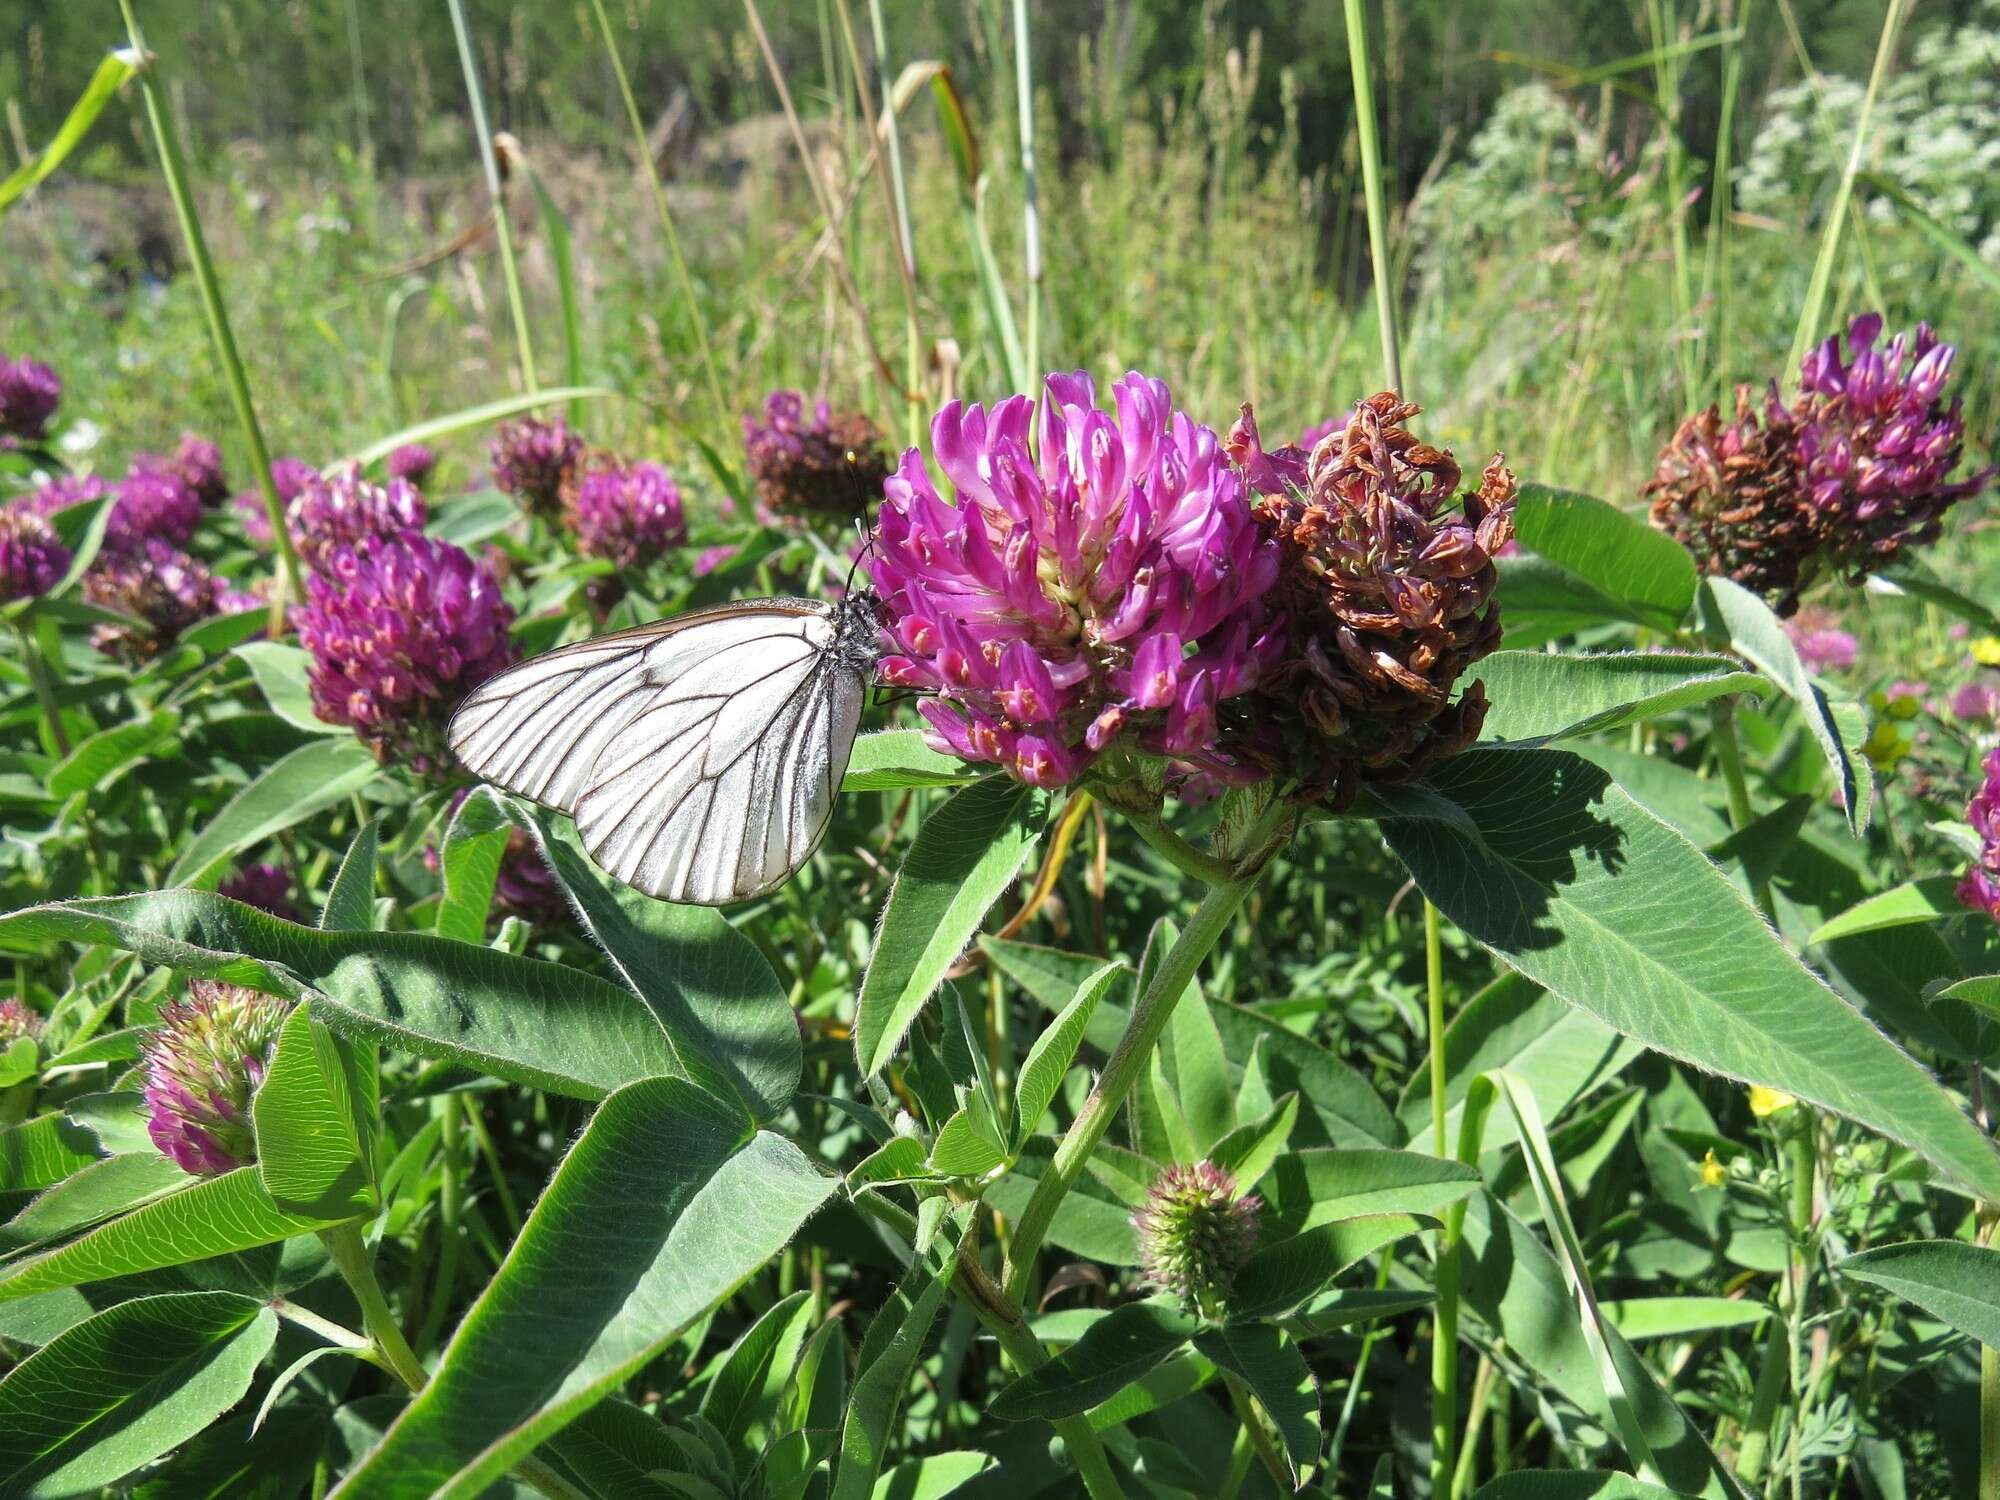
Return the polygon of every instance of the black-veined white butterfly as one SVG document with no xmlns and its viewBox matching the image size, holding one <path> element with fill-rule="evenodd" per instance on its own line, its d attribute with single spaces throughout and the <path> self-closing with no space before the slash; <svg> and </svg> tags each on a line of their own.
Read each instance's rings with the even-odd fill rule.
<svg viewBox="0 0 2000 1500">
<path fill-rule="evenodd" d="M 602 869 L 651 896 L 683 903 L 719 905 L 766 893 L 784 882 L 812 855 L 824 833 L 848 760 L 878 653 L 878 608 L 872 591 L 857 589 L 837 603 L 773 598 L 732 602 L 562 647 L 515 666 L 484 683 L 464 700 L 450 723 L 449 745 L 468 770 L 512 792 L 574 817 L 581 842 Z"/>
</svg>

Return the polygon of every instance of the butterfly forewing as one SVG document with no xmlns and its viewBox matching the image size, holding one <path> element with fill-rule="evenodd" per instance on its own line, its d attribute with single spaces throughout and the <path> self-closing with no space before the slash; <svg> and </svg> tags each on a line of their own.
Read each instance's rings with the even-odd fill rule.
<svg viewBox="0 0 2000 1500">
<path fill-rule="evenodd" d="M 469 696 L 452 723 L 452 746 L 469 769 L 513 791 L 575 816 L 583 845 L 608 872 L 650 894 L 683 903 L 720 904 L 763 893 L 780 883 L 809 857 L 823 834 L 857 728 L 867 683 L 856 652 L 842 648 L 842 616 L 828 605 L 773 599 L 733 604 L 560 649 L 506 672 Z"/>
</svg>

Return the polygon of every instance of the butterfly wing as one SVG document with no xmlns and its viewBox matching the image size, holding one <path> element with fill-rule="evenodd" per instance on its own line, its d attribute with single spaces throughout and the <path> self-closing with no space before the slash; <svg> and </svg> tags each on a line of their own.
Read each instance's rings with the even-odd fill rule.
<svg viewBox="0 0 2000 1500">
<path fill-rule="evenodd" d="M 574 817 L 586 849 L 611 874 L 658 898 L 719 905 L 769 891 L 800 866 L 817 847 L 848 759 L 866 689 L 863 674 L 831 652 L 838 628 L 827 607 L 804 600 L 738 602 L 561 648 L 508 670 L 468 696 L 451 723 L 450 743 L 464 765 L 487 780 Z"/>
</svg>

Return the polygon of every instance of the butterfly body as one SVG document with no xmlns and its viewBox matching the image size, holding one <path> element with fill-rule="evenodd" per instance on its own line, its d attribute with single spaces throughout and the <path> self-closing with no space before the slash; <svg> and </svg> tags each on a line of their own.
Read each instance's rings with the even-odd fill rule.
<svg viewBox="0 0 2000 1500">
<path fill-rule="evenodd" d="M 810 857 L 823 835 L 849 757 L 879 649 L 879 621 L 874 594 L 863 588 L 836 602 L 778 599 L 738 601 L 559 648 L 504 672 L 470 694 L 452 719 L 450 745 L 469 770 L 506 789 L 574 817 L 584 847 L 607 872 L 650 895 L 678 902 L 717 905 L 761 895 L 783 883 Z"/>
</svg>

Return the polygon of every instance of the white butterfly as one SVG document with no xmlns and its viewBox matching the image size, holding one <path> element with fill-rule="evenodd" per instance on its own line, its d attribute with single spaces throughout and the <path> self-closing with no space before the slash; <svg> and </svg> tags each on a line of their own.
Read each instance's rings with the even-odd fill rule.
<svg viewBox="0 0 2000 1500">
<path fill-rule="evenodd" d="M 740 600 L 555 649 L 489 679 L 464 700 L 448 727 L 450 746 L 467 769 L 507 790 L 573 816 L 584 848 L 606 871 L 652 897 L 715 906 L 763 894 L 780 885 L 812 855 L 824 833 L 848 760 L 879 648 L 876 596 L 861 588 L 837 603 L 789 599 Z"/>
</svg>

